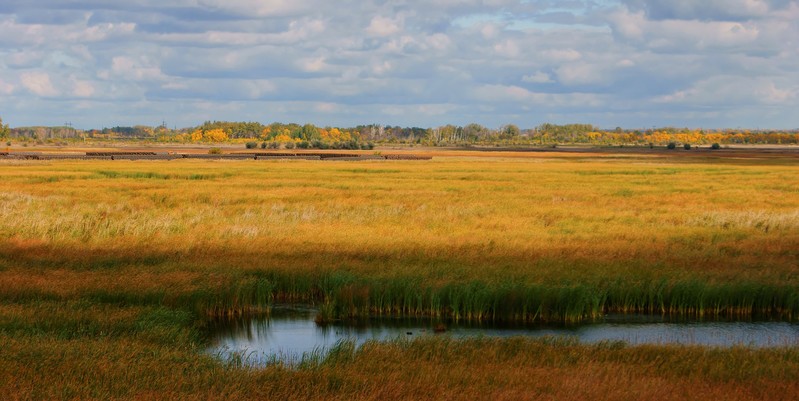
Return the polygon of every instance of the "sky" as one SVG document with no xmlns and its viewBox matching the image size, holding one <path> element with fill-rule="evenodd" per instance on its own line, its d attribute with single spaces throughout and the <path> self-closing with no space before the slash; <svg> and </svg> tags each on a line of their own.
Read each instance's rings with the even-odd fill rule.
<svg viewBox="0 0 799 401">
<path fill-rule="evenodd" d="M 1 0 L 0 5 L 0 118 L 12 126 L 71 124 L 82 129 L 143 124 L 186 128 L 209 120 L 306 123 L 347 127 L 366 124 L 430 127 L 449 124 L 479 123 L 491 128 L 513 123 L 525 129 L 545 123 L 589 123 L 605 128 L 647 128 L 656 127 L 797 129 L 799 120 L 799 0 L 575 0 L 553 1 L 525 0 L 327 0 Z"/>
</svg>

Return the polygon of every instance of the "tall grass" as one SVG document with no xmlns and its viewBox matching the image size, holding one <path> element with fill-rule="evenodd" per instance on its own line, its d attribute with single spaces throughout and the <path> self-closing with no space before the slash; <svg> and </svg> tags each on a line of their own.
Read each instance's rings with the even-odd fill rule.
<svg viewBox="0 0 799 401">
<path fill-rule="evenodd" d="M 494 284 L 475 282 L 432 287 L 424 285 L 418 279 L 410 278 L 374 279 L 349 277 L 343 280 L 338 273 L 298 281 L 297 277 L 271 275 L 268 287 L 275 289 L 272 299 L 282 302 L 316 303 L 320 311 L 320 321 L 340 319 L 365 318 L 371 316 L 405 316 L 445 318 L 456 320 L 549 322 L 574 322 L 598 319 L 607 314 L 650 314 L 691 318 L 776 318 L 790 320 L 799 319 L 799 295 L 794 285 L 769 285 L 751 282 L 712 284 L 699 281 L 667 281 L 662 279 L 632 283 L 620 280 L 602 285 L 585 283 L 562 286 L 528 285 L 507 281 Z"/>
<path fill-rule="evenodd" d="M 271 302 L 311 302 L 323 305 L 329 318 L 381 315 L 425 315 L 478 320 L 571 320 L 592 319 L 607 313 L 649 313 L 696 316 L 775 316 L 796 319 L 799 281 L 799 231 L 794 221 L 799 205 L 797 166 L 777 156 L 757 160 L 684 158 L 671 159 L 649 156 L 504 154 L 483 158 L 464 152 L 458 156 L 425 162 L 348 166 L 302 162 L 282 163 L 177 161 L 173 163 L 67 161 L 50 164 L 8 164 L 0 175 L 0 281 L 12 286 L 0 294 L 8 299 L 92 299 L 102 302 L 189 307 L 203 314 L 226 315 L 264 311 Z"/>
<path fill-rule="evenodd" d="M 308 355 L 298 368 L 277 363 L 259 371 L 237 364 L 225 365 L 204 352 L 212 319 L 267 312 L 275 302 L 309 302 L 319 306 L 326 320 L 372 316 L 424 316 L 462 320 L 572 321 L 596 318 L 607 313 L 643 313 L 706 318 L 799 317 L 799 235 L 794 219 L 799 207 L 797 159 L 778 155 L 701 156 L 696 152 L 667 159 L 657 155 L 491 153 L 491 158 L 479 153 L 446 151 L 431 161 L 346 165 L 303 161 L 283 162 L 173 160 L 168 163 L 114 161 L 0 162 L 0 399 L 589 399 L 795 399 L 799 391 L 799 360 L 795 349 L 755 350 L 682 347 L 628 347 L 615 343 L 586 346 L 563 340 L 481 339 L 457 341 L 445 336 L 410 342 L 369 343 L 357 349 L 342 343 L 330 356 Z"/>
<path fill-rule="evenodd" d="M 799 356 L 795 349 L 754 350 L 741 348 L 723 349 L 705 349 L 697 347 L 628 347 L 615 343 L 580 345 L 567 340 L 547 339 L 532 340 L 523 338 L 454 340 L 445 336 L 384 343 L 370 342 L 357 349 L 344 342 L 325 357 L 315 354 L 306 355 L 294 366 L 276 363 L 261 369 L 253 369 L 237 363 L 223 364 L 208 356 L 188 353 L 182 349 L 128 337 L 115 339 L 89 338 L 79 340 L 61 339 L 47 335 L 32 337 L 9 337 L 0 332 L 0 396 L 4 399 L 242 399 L 335 399 L 362 400 L 385 399 L 478 399 L 507 400 L 546 398 L 572 400 L 582 399 L 643 400 L 719 399 L 732 400 L 793 400 L 799 392 Z"/>
</svg>

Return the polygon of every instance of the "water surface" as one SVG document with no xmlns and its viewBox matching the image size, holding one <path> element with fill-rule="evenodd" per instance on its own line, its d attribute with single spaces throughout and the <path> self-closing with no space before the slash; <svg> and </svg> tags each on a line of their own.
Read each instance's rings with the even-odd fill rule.
<svg viewBox="0 0 799 401">
<path fill-rule="evenodd" d="M 336 324 L 320 326 L 313 321 L 317 311 L 310 308 L 294 307 L 276 307 L 270 317 L 225 322 L 214 328 L 214 343 L 209 352 L 224 359 L 241 358 L 246 365 L 260 366 L 275 360 L 298 361 L 304 354 L 321 353 L 343 340 L 354 341 L 358 346 L 368 340 L 390 340 L 398 338 L 411 339 L 422 336 L 445 335 L 457 338 L 484 336 L 493 337 L 521 336 L 535 338 L 550 336 L 566 336 L 587 344 L 605 341 L 623 341 L 631 345 L 652 344 L 675 344 L 723 347 L 739 346 L 766 347 L 799 346 L 799 324 L 784 322 L 741 322 L 707 321 L 675 322 L 660 317 L 644 316 L 608 316 L 601 322 L 579 325 L 517 325 L 477 324 L 446 322 L 446 333 L 436 333 L 434 328 L 442 322 L 422 319 L 373 319 L 355 324 Z"/>
</svg>

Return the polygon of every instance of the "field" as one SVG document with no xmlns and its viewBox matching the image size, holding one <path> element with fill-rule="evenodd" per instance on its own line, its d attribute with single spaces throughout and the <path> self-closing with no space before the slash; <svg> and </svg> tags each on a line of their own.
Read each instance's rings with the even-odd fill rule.
<svg viewBox="0 0 799 401">
<path fill-rule="evenodd" d="M 430 339 L 409 343 L 371 344 L 357 352 L 345 346 L 326 360 L 312 361 L 296 371 L 280 365 L 261 370 L 223 364 L 202 353 L 207 319 L 266 311 L 271 302 L 305 302 L 319 304 L 323 319 L 387 315 L 527 321 L 576 321 L 596 319 L 606 313 L 652 313 L 697 318 L 767 318 L 793 320 L 799 318 L 799 163 L 796 153 L 745 151 L 662 153 L 629 152 L 575 153 L 430 151 L 431 161 L 322 162 L 318 161 L 0 161 L 0 395 L 3 399 L 98 398 L 340 398 L 345 399 L 440 398 L 666 399 L 662 398 L 795 399 L 798 392 L 799 354 L 795 349 L 757 350 L 720 350 L 686 347 L 628 347 L 617 344 L 588 346 L 559 341 Z"/>
</svg>

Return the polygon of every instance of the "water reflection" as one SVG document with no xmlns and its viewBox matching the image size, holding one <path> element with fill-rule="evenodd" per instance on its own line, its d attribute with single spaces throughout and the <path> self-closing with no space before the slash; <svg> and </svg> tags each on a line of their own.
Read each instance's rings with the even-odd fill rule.
<svg viewBox="0 0 799 401">
<path fill-rule="evenodd" d="M 342 340 L 350 340 L 359 345 L 368 340 L 385 340 L 437 335 L 434 330 L 441 322 L 433 320 L 405 319 L 392 319 L 370 320 L 366 322 L 320 326 L 314 323 L 315 311 L 309 308 L 282 307 L 274 309 L 270 318 L 230 321 L 214 327 L 215 344 L 209 351 L 225 359 L 242 358 L 245 364 L 259 366 L 275 360 L 296 361 L 304 354 L 322 353 Z M 738 345 L 757 347 L 799 346 L 799 324 L 782 322 L 675 322 L 656 317 L 610 316 L 601 322 L 574 326 L 555 326 L 551 325 L 523 326 L 488 324 L 446 323 L 447 331 L 443 334 L 458 338 L 479 336 L 500 337 L 522 336 L 536 338 L 547 336 L 565 336 L 572 337 L 583 343 L 594 343 L 602 341 L 623 341 L 631 345 L 650 344 L 678 344 L 728 347 Z"/>
</svg>

